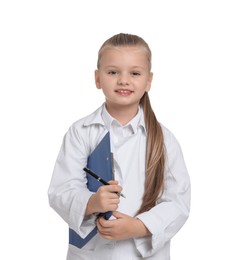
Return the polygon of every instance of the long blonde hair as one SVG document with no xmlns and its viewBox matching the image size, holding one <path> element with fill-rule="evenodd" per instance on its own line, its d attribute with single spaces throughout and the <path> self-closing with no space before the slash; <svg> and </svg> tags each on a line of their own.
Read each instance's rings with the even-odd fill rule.
<svg viewBox="0 0 241 260">
<path fill-rule="evenodd" d="M 146 162 L 146 168 L 145 189 L 142 204 L 140 208 L 137 213 L 138 214 L 145 212 L 151 209 L 156 203 L 156 201 L 161 192 L 163 192 L 164 186 L 165 155 L 165 148 L 163 134 L 160 124 L 157 120 L 151 106 L 149 97 L 147 92 L 145 92 L 140 101 L 140 104 L 143 110 L 147 132 Z M 103 52 L 106 47 L 117 46 L 137 46 L 144 47 L 147 53 L 147 57 L 149 64 L 149 68 L 151 71 L 151 51 L 147 43 L 140 37 L 136 35 L 121 33 L 113 36 L 104 42 L 99 51 L 98 56 L 97 66 L 99 69 L 100 62 Z"/>
</svg>

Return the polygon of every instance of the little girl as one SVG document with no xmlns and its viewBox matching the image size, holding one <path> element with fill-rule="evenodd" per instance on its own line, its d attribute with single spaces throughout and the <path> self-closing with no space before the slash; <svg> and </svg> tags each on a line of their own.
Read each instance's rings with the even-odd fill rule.
<svg viewBox="0 0 241 260">
<path fill-rule="evenodd" d="M 173 134 L 165 127 L 158 122 L 151 107 L 148 92 L 151 87 L 153 75 L 151 71 L 151 52 L 147 43 L 141 38 L 135 35 L 120 33 L 105 41 L 99 51 L 95 81 L 97 89 L 102 89 L 106 100 L 96 111 L 72 124 L 65 136 L 56 163 L 48 192 L 50 205 L 69 225 L 69 244 L 67 260 L 116 260 L 147 259 L 170 260 L 170 240 L 177 233 L 187 220 L 190 208 L 190 182 L 180 146 Z M 99 182 L 83 170 L 87 166 L 98 170 L 97 174 L 110 183 L 93 188 Z M 105 149 L 101 150 L 103 141 L 110 152 L 111 156 L 105 158 Z M 111 167 L 112 176 L 108 175 L 107 164 Z M 106 212 L 111 213 L 107 217 Z"/>
</svg>

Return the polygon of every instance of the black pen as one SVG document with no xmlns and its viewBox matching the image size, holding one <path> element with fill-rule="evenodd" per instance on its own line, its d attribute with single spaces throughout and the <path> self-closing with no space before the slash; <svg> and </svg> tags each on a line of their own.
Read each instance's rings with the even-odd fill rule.
<svg viewBox="0 0 241 260">
<path fill-rule="evenodd" d="M 87 173 L 91 175 L 93 177 L 98 181 L 105 185 L 110 185 L 110 184 L 95 173 L 91 170 L 90 169 L 85 167 L 83 170 Z M 118 195 L 123 197 L 125 198 L 127 197 L 123 196 L 125 195 L 119 192 L 116 192 Z"/>
</svg>

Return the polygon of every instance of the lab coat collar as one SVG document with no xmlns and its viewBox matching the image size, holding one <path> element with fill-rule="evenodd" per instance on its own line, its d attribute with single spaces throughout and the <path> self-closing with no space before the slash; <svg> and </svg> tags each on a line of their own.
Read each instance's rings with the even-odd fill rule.
<svg viewBox="0 0 241 260">
<path fill-rule="evenodd" d="M 100 107 L 91 114 L 90 116 L 86 117 L 84 124 L 84 126 L 87 126 L 95 124 L 99 124 L 105 126 L 109 131 L 111 123 L 115 120 L 108 112 L 105 107 L 105 103 L 103 103 L 101 107 Z M 139 110 L 137 116 L 140 119 L 136 120 L 135 119 L 135 118 L 130 122 L 134 132 L 136 132 L 138 127 L 142 127 L 143 130 L 146 135 L 146 129 L 145 124 L 143 111 L 141 107 L 142 106 L 139 106 Z"/>
</svg>

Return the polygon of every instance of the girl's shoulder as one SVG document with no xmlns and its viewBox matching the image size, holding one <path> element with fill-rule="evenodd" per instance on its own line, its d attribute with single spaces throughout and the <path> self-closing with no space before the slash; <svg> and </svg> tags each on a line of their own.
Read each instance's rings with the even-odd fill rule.
<svg viewBox="0 0 241 260">
<path fill-rule="evenodd" d="M 173 132 L 168 128 L 161 123 L 160 124 L 162 129 L 164 140 L 165 145 L 167 150 L 174 149 L 172 148 L 177 149 L 177 148 L 180 149 L 180 145 L 178 140 Z"/>
<path fill-rule="evenodd" d="M 70 126 L 76 129 L 80 129 L 86 127 L 97 124 L 104 125 L 104 123 L 101 114 L 102 110 L 102 106 L 98 108 L 93 112 L 85 116 L 84 117 L 79 119 L 74 122 L 72 122 L 74 123 Z"/>
<path fill-rule="evenodd" d="M 70 140 L 74 140 L 72 142 L 81 144 L 88 148 L 88 150 L 89 150 L 93 149 L 105 134 L 106 132 L 106 128 L 103 120 L 101 115 L 102 113 L 102 109 L 100 106 L 99 108 L 90 114 L 84 117 L 79 119 L 73 123 L 72 124 L 69 128 L 66 134 L 66 137 L 72 139 Z"/>
<path fill-rule="evenodd" d="M 162 129 L 163 134 L 165 141 L 173 139 L 177 139 L 176 138 L 173 132 L 167 127 L 161 123 L 160 124 L 160 125 Z"/>
</svg>

